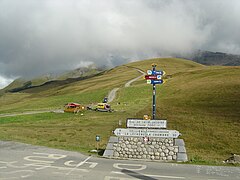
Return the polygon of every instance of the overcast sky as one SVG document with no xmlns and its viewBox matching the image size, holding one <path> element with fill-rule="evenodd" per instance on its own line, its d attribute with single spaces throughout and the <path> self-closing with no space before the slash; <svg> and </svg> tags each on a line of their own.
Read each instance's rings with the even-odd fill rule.
<svg viewBox="0 0 240 180">
<path fill-rule="evenodd" d="M 154 57 L 167 56 L 178 53 L 182 54 L 191 52 L 197 49 L 215 51 L 219 51 L 236 54 L 240 54 L 240 0 L 0 0 L 0 88 L 6 85 L 12 78 L 24 76 L 30 77 L 51 72 L 56 72 L 69 69 L 74 69 L 92 62 L 98 65 L 104 65 L 113 66 L 136 60 Z"/>
</svg>

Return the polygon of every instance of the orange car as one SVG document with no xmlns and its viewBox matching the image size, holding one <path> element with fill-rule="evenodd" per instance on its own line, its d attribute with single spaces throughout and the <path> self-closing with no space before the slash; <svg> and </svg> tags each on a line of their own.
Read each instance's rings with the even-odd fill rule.
<svg viewBox="0 0 240 180">
<path fill-rule="evenodd" d="M 80 111 L 86 110 L 84 109 L 86 108 L 82 105 L 77 103 L 69 103 L 65 105 L 64 113 L 65 112 L 78 113 Z"/>
</svg>

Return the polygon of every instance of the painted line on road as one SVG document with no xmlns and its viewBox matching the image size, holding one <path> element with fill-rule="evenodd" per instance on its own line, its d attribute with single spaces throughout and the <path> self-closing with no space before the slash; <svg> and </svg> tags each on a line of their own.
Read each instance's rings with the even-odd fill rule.
<svg viewBox="0 0 240 180">
<path fill-rule="evenodd" d="M 104 180 L 139 180 L 139 178 L 132 178 L 120 177 L 106 176 L 105 175 Z"/>
<path fill-rule="evenodd" d="M 148 167 L 146 165 L 138 164 L 126 164 L 118 163 L 114 163 L 113 166 L 114 168 L 122 170 L 123 169 L 127 170 L 140 171 L 145 169 Z M 138 168 L 127 168 L 126 166 L 133 167 L 140 167 Z M 121 166 L 125 166 L 126 167 L 119 167 Z"/>
<path fill-rule="evenodd" d="M 25 165 L 24 168 L 27 167 L 37 167 L 34 169 L 39 170 L 40 170 L 48 168 L 48 169 L 51 168 L 66 171 L 64 170 L 68 170 L 72 171 L 74 170 L 85 172 L 90 172 L 86 169 L 80 169 L 75 167 L 75 168 L 66 167 L 56 166 L 51 165 L 47 164 L 23 164 Z M 11 167 L 13 166 L 8 166 Z"/>
<path fill-rule="evenodd" d="M 171 176 L 156 175 L 148 174 L 138 174 L 140 175 L 150 177 L 164 178 L 175 179 L 186 179 L 186 177 Z M 115 171 L 110 172 L 114 174 L 126 175 L 126 173 Z M 131 175 L 136 175 L 134 172 L 132 173 L 128 173 L 129 175 L 133 174 Z"/>
<path fill-rule="evenodd" d="M 8 175 L 10 177 L 2 178 L 0 176 L 0 180 L 11 179 L 19 179 L 19 175 L 21 178 L 26 178 L 32 176 L 35 171 L 31 170 L 16 170 L 18 171 L 3 172 L 0 173 L 2 175 L 6 175 L 4 176 Z M 25 175 L 23 174 L 22 176 L 21 173 L 29 173 Z"/>
<path fill-rule="evenodd" d="M 76 167 L 75 167 L 67 173 L 65 174 L 68 175 L 82 165 L 88 161 L 91 157 L 90 155 L 88 158 L 87 158 L 83 161 L 76 165 Z"/>
</svg>

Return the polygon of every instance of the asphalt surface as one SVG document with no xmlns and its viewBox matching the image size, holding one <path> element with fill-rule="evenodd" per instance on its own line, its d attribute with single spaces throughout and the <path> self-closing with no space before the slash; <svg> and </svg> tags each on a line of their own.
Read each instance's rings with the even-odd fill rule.
<svg viewBox="0 0 240 180">
<path fill-rule="evenodd" d="M 203 166 L 197 165 L 190 165 L 170 163 L 131 160 L 122 160 L 108 159 L 84 155 L 80 153 L 61 150 L 13 142 L 4 141 L 0 141 L 0 180 L 24 179 L 28 180 L 32 179 L 37 180 L 62 180 L 76 180 L 74 179 L 83 180 L 129 180 L 139 179 L 150 180 L 169 180 L 173 179 L 200 180 L 240 180 L 240 167 Z"/>
</svg>

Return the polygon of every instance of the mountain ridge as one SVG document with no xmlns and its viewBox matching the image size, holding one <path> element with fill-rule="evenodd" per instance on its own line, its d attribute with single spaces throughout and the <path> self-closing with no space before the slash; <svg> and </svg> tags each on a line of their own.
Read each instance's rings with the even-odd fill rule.
<svg viewBox="0 0 240 180">
<path fill-rule="evenodd" d="M 230 54 L 221 52 L 203 51 L 200 50 L 190 55 L 182 56 L 178 56 L 181 58 L 182 58 L 194 61 L 201 64 L 206 65 L 213 65 L 230 66 L 240 66 L 240 55 Z"/>
<path fill-rule="evenodd" d="M 62 73 L 58 74 L 50 73 L 33 78 L 20 78 L 16 79 L 6 87 L 0 90 L 0 94 L 1 94 L 5 92 L 19 92 L 24 90 L 43 86 L 49 84 L 53 83 L 58 84 L 62 84 L 66 83 L 66 84 L 77 81 L 82 80 L 87 78 L 91 78 L 91 77 L 100 73 L 104 70 L 100 68 L 97 68 L 93 65 L 89 65 L 91 66 L 78 68 L 71 71 L 66 71 Z"/>
</svg>

